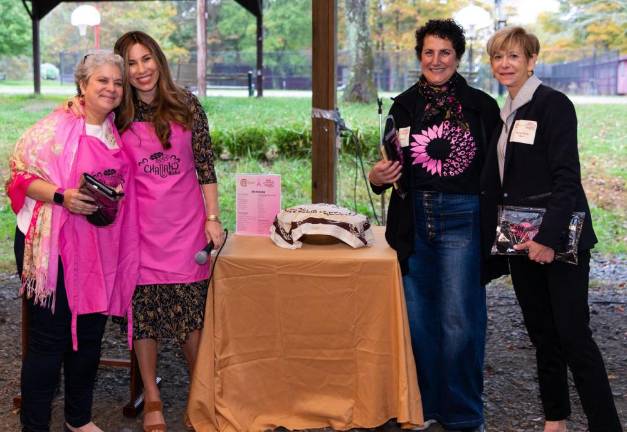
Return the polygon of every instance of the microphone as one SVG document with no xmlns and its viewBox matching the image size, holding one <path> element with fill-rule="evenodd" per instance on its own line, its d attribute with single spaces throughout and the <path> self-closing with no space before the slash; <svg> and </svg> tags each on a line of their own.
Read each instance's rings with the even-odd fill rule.
<svg viewBox="0 0 627 432">
<path fill-rule="evenodd" d="M 201 250 L 196 253 L 194 257 L 195 261 L 198 265 L 203 265 L 207 263 L 209 255 L 214 246 L 213 242 L 210 242 Z"/>
</svg>

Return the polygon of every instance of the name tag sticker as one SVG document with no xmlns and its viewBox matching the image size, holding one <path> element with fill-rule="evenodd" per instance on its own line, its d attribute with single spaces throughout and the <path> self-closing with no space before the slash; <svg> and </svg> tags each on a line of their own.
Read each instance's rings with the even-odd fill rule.
<svg viewBox="0 0 627 432">
<path fill-rule="evenodd" d="M 406 127 L 404 128 L 400 128 L 398 132 L 399 139 L 401 147 L 405 147 L 409 146 L 410 127 Z"/>
<path fill-rule="evenodd" d="M 537 127 L 537 121 L 521 120 L 517 120 L 514 124 L 511 135 L 510 142 L 524 143 L 525 144 L 533 145 L 536 133 Z"/>
</svg>

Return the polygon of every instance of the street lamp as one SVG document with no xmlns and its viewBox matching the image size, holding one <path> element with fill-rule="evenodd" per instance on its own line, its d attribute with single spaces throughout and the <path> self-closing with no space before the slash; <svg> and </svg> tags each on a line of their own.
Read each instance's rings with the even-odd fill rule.
<svg viewBox="0 0 627 432">
<path fill-rule="evenodd" d="M 95 38 L 95 48 L 99 48 L 99 25 L 101 21 L 101 17 L 99 12 L 95 7 L 88 5 L 81 5 L 74 10 L 71 15 L 71 24 L 78 27 L 80 36 L 85 36 L 87 27 L 90 26 L 95 26 L 94 32 Z"/>
<path fill-rule="evenodd" d="M 467 36 L 469 43 L 468 70 L 468 77 L 471 82 L 474 77 L 473 56 L 473 43 L 477 38 L 481 30 L 488 28 L 493 24 L 490 14 L 484 9 L 475 5 L 470 5 L 463 8 L 454 14 L 454 20 L 463 27 Z"/>
</svg>

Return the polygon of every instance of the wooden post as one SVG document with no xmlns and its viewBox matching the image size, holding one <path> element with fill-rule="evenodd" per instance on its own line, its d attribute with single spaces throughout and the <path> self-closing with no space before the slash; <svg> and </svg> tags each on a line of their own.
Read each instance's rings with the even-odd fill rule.
<svg viewBox="0 0 627 432">
<path fill-rule="evenodd" d="M 41 78 L 40 65 L 41 61 L 40 56 L 39 24 L 40 20 L 34 15 L 32 15 L 32 31 L 33 69 L 34 93 L 37 95 L 41 94 Z"/>
<path fill-rule="evenodd" d="M 206 59 L 207 51 L 207 40 L 206 23 L 207 17 L 206 0 L 197 0 L 197 89 L 199 97 L 206 97 L 206 67 L 207 63 Z"/>
<path fill-rule="evenodd" d="M 312 105 L 314 109 L 325 110 L 328 114 L 336 109 L 336 33 L 337 5 L 336 0 L 317 0 L 312 3 L 313 34 L 312 97 Z M 326 118 L 312 117 L 312 202 L 336 203 L 336 165 L 337 161 L 336 132 L 335 122 Z"/>
<path fill-rule="evenodd" d="M 263 97 L 263 7 L 260 1 L 259 14 L 256 18 L 257 42 L 257 50 L 256 73 L 256 77 L 257 97 Z"/>
</svg>

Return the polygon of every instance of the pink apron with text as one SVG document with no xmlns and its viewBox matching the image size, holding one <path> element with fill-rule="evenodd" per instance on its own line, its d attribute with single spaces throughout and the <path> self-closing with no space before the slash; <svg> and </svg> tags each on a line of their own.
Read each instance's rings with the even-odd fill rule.
<svg viewBox="0 0 627 432">
<path fill-rule="evenodd" d="M 191 140 L 191 132 L 175 123 L 171 123 L 170 149 L 164 150 L 154 131 L 152 124 L 147 122 L 133 122 L 131 126 L 122 136 L 124 150 L 128 152 L 135 164 L 135 175 L 140 233 L 140 261 L 138 285 L 157 284 L 187 283 L 208 279 L 208 265 L 198 265 L 194 259 L 195 254 L 206 246 L 207 242 L 204 229 L 206 214 L 201 188 L 197 177 Z"/>
<path fill-rule="evenodd" d="M 71 329 L 74 349 L 77 349 L 77 316 L 82 314 L 99 313 L 120 316 L 127 316 L 135 286 L 138 263 L 137 256 L 138 248 L 135 203 L 132 199 L 133 189 L 131 173 L 131 162 L 121 148 L 109 149 L 99 139 L 83 134 L 80 138 L 74 164 L 71 171 L 68 184 L 78 187 L 83 173 L 89 173 L 100 181 L 114 188 L 121 185 L 126 195 L 120 202 L 116 219 L 111 225 L 100 227 L 93 226 L 84 216 L 67 213 L 67 218 L 61 229 L 59 242 L 68 302 L 72 317 Z"/>
</svg>

